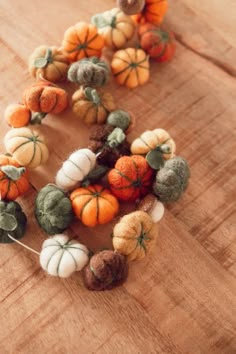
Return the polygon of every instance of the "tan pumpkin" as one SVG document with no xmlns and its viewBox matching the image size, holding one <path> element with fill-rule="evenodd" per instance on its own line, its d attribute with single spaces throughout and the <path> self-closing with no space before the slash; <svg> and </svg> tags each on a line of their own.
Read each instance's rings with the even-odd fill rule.
<svg viewBox="0 0 236 354">
<path fill-rule="evenodd" d="M 73 109 L 74 113 L 82 120 L 88 125 L 97 124 L 102 124 L 106 121 L 108 114 L 116 109 L 116 106 L 113 97 L 110 93 L 105 91 L 102 89 L 93 89 L 89 87 L 85 88 L 82 87 L 74 93 L 72 97 Z"/>
<path fill-rule="evenodd" d="M 41 46 L 37 47 L 31 55 L 29 59 L 29 71 L 32 77 L 37 78 L 43 77 L 45 79 L 52 82 L 62 81 L 67 78 L 67 73 L 69 66 L 69 62 L 67 57 L 62 50 L 54 46 L 50 47 L 44 45 Z"/>
<path fill-rule="evenodd" d="M 157 225 L 153 228 L 154 224 L 150 216 L 146 212 L 142 211 L 136 211 L 122 217 L 120 221 L 116 224 L 113 230 L 113 246 L 115 250 L 122 254 L 127 256 L 129 260 L 139 260 L 145 257 L 146 253 L 154 246 L 155 240 L 158 235 L 159 230 Z"/>
<path fill-rule="evenodd" d="M 30 168 L 35 168 L 42 164 L 46 162 L 49 156 L 49 152 L 44 139 L 37 131 L 24 127 L 20 128 L 12 129 L 6 134 L 4 141 L 5 147 L 8 153 L 10 153 L 16 162 L 22 166 L 26 166 Z"/>
<path fill-rule="evenodd" d="M 104 37 L 105 41 L 105 45 L 110 48 L 122 48 L 126 43 L 126 42 L 132 38 L 135 30 L 135 25 L 131 17 L 127 15 L 118 8 L 113 8 L 112 10 L 93 16 L 91 22 L 98 28 L 98 32 Z"/>
</svg>

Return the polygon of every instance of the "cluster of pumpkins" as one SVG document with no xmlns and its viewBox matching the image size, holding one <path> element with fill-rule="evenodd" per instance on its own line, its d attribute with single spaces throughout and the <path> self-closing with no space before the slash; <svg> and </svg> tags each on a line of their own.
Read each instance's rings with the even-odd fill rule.
<svg viewBox="0 0 236 354">
<path fill-rule="evenodd" d="M 76 271 L 82 270 L 84 282 L 87 288 L 93 290 L 101 290 L 110 289 L 125 282 L 128 272 L 128 261 L 141 259 L 147 254 L 158 234 L 158 227 L 153 225 L 162 218 L 164 211 L 163 202 L 177 201 L 187 187 L 189 176 L 188 164 L 183 158 L 175 156 L 175 142 L 165 130 L 159 129 L 145 132 L 130 144 L 127 140 L 127 135 L 135 122 L 131 114 L 117 108 L 112 95 L 100 88 L 107 83 L 111 70 L 119 83 L 131 87 L 135 87 L 146 82 L 149 76 L 149 56 L 161 62 L 171 58 L 174 52 L 171 34 L 162 30 L 159 26 L 167 9 L 166 0 L 126 1 L 120 0 L 116 9 L 94 16 L 91 24 L 80 22 L 66 30 L 61 48 L 41 46 L 34 51 L 29 60 L 30 73 L 38 80 L 23 92 L 23 104 L 10 104 L 5 111 L 5 119 L 12 128 L 6 135 L 4 141 L 7 154 L 0 156 L 0 242 L 5 243 L 22 238 L 25 232 L 27 220 L 22 208 L 15 200 L 20 196 L 26 193 L 30 186 L 28 170 L 36 168 L 48 160 L 49 152 L 45 139 L 33 125 L 40 124 L 47 114 L 59 114 L 68 107 L 69 101 L 67 91 L 54 85 L 55 82 L 67 79 L 80 85 L 79 89 L 73 94 L 72 103 L 74 113 L 87 124 L 92 127 L 90 133 L 90 143 L 88 148 L 80 149 L 70 155 L 56 175 L 55 184 L 49 184 L 38 193 L 35 203 L 35 217 L 40 226 L 50 237 L 43 243 L 40 255 L 40 265 L 52 276 L 67 277 Z M 119 202 L 137 202 L 137 210 L 121 218 L 114 228 L 112 234 L 113 250 L 101 251 L 91 257 L 87 247 L 63 234 L 73 221 L 75 217 L 88 227 L 108 223 L 119 213 Z M 136 27 L 135 21 L 139 23 L 140 44 L 143 49 L 127 48 L 115 52 L 110 69 L 108 63 L 99 59 L 104 45 L 113 49 L 122 48 L 133 35 Z"/>
</svg>

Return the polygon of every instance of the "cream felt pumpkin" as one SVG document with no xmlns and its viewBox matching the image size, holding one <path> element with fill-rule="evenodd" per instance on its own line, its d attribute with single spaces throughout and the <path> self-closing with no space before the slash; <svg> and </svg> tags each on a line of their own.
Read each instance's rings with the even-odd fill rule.
<svg viewBox="0 0 236 354">
<path fill-rule="evenodd" d="M 89 260 L 89 252 L 86 246 L 74 240 L 69 240 L 68 236 L 63 234 L 59 234 L 55 236 L 44 241 L 40 255 L 40 263 L 42 268 L 49 274 L 53 276 L 57 276 L 62 278 L 66 278 L 73 274 L 75 271 L 79 271 L 83 269 Z"/>
<path fill-rule="evenodd" d="M 61 188 L 65 190 L 71 189 L 77 185 L 79 181 L 80 182 L 92 171 L 95 166 L 96 162 L 96 155 L 89 149 L 80 149 L 71 154 L 67 160 L 63 163 L 62 167 L 58 172 L 56 178 L 56 184 Z"/>
<path fill-rule="evenodd" d="M 106 46 L 112 48 L 121 48 L 125 45 L 128 40 L 132 38 L 135 30 L 135 25 L 131 17 L 127 15 L 118 8 L 113 8 L 112 10 L 93 16 L 91 22 L 98 28 L 98 32 L 104 37 Z"/>
<path fill-rule="evenodd" d="M 8 153 L 10 153 L 16 162 L 17 162 L 22 166 L 26 166 L 33 169 L 44 163 L 48 160 L 49 155 L 49 151 L 47 147 L 44 139 L 42 135 L 40 135 L 37 131 L 30 129 L 26 127 L 16 128 L 9 131 L 6 135 L 4 141 L 5 147 Z"/>
</svg>

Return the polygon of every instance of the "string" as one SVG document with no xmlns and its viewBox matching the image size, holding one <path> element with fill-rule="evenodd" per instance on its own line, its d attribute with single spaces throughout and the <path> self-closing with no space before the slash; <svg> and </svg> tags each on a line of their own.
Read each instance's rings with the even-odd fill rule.
<svg viewBox="0 0 236 354">
<path fill-rule="evenodd" d="M 9 238 L 23 247 L 32 252 L 38 255 L 40 255 L 40 253 L 28 246 L 24 244 L 18 240 L 14 238 L 14 237 L 9 234 L 7 234 Z"/>
</svg>

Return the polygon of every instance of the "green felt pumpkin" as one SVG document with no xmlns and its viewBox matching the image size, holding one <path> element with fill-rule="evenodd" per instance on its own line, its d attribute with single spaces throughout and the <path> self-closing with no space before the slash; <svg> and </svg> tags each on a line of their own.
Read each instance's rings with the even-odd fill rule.
<svg viewBox="0 0 236 354">
<path fill-rule="evenodd" d="M 188 181 L 190 176 L 190 170 L 187 161 L 181 157 L 175 157 L 170 159 L 165 163 L 164 167 L 159 170 L 156 176 L 156 180 L 153 187 L 154 192 L 161 202 L 170 202 L 177 201 L 186 189 L 188 185 Z"/>
<path fill-rule="evenodd" d="M 27 221 L 27 219 L 20 205 L 16 202 L 10 201 L 12 202 L 5 202 L 1 200 L 0 203 L 0 243 L 10 243 L 15 242 L 9 238 L 8 233 L 16 239 L 21 239 L 24 235 L 26 227 Z"/>
<path fill-rule="evenodd" d="M 69 226 L 73 219 L 73 213 L 70 199 L 68 198 L 62 190 L 53 185 L 47 185 L 38 193 L 35 204 L 35 216 L 37 221 L 40 226 L 47 234 L 52 235 L 60 233 L 64 231 Z"/>
</svg>

